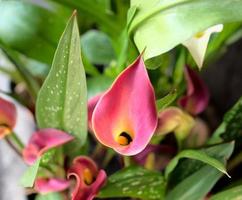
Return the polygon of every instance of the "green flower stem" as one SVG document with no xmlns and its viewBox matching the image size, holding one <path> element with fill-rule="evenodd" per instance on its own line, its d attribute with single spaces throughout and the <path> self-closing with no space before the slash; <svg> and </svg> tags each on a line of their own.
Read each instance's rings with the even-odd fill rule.
<svg viewBox="0 0 242 200">
<path fill-rule="evenodd" d="M 15 151 L 15 153 L 21 157 L 22 157 L 22 153 L 13 143 L 9 136 L 7 136 L 6 135 L 5 140 L 10 147 Z"/>
<path fill-rule="evenodd" d="M 24 145 L 17 135 L 13 132 L 11 134 L 5 137 L 5 139 L 8 144 L 16 153 L 17 154 L 21 157 L 22 157 L 22 150 L 24 149 Z"/>
<path fill-rule="evenodd" d="M 21 152 L 24 148 L 24 145 L 20 138 L 14 133 L 11 133 L 11 135 L 9 137 L 18 147 Z"/>
<path fill-rule="evenodd" d="M 106 168 L 106 167 L 115 155 L 115 153 L 112 149 L 108 149 L 102 164 L 103 169 L 104 168 Z"/>
<path fill-rule="evenodd" d="M 99 154 L 103 151 L 103 147 L 104 148 L 102 144 L 98 143 L 97 144 L 93 152 L 91 157 L 94 159 L 99 157 Z"/>
<path fill-rule="evenodd" d="M 131 165 L 131 157 L 127 156 L 123 156 L 124 166 L 127 167 Z"/>
<path fill-rule="evenodd" d="M 151 170 L 155 170 L 155 154 L 153 153 L 149 153 L 146 159 L 145 166 L 145 168 Z"/>
</svg>

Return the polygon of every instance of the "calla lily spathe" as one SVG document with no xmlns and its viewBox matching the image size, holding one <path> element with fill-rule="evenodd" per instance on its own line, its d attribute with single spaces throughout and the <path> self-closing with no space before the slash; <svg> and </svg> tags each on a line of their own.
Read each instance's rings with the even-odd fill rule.
<svg viewBox="0 0 242 200">
<path fill-rule="evenodd" d="M 23 106 L 15 100 L 12 98 L 2 93 L 0 93 L 0 98 L 5 101 L 9 102 L 10 104 L 14 105 L 15 109 L 10 108 L 11 112 L 12 118 L 9 123 L 10 123 L 8 126 L 11 126 L 11 128 L 8 127 L 8 129 L 20 136 L 21 136 L 21 140 L 25 143 L 31 135 L 36 128 L 36 127 L 33 115 L 27 108 Z M 1 122 L 2 114 L 6 109 L 8 106 L 2 104 L 2 107 L 0 104 L 0 127 L 3 122 Z M 4 121 L 5 125 L 7 125 L 6 122 L 5 123 Z M 0 133 L 0 137 L 1 139 L 1 135 Z M 5 115 L 8 116 L 9 114 Z M 9 117 L 8 121 L 10 119 Z"/>
<path fill-rule="evenodd" d="M 213 26 L 202 32 L 200 32 L 194 35 L 193 37 L 182 43 L 185 47 L 187 47 L 189 51 L 194 59 L 199 68 L 201 69 L 202 67 L 206 52 L 206 51 L 211 34 L 218 32 L 220 32 L 223 30 L 223 26 L 222 24 L 218 24 L 218 25 Z"/>
<path fill-rule="evenodd" d="M 59 192 L 65 190 L 70 186 L 70 182 L 66 180 L 57 178 L 38 178 L 35 180 L 35 184 L 34 188 L 38 193 L 42 194 L 46 194 L 52 192 Z"/>
<path fill-rule="evenodd" d="M 16 123 L 17 115 L 17 111 L 15 105 L 9 101 L 6 100 L 0 97 L 0 139 L 4 138 L 7 135 L 11 133 Z"/>
<path fill-rule="evenodd" d="M 23 151 L 23 157 L 26 163 L 30 165 L 33 165 L 38 158 L 39 158 L 46 152 L 50 149 L 64 144 L 74 139 L 72 136 L 60 130 L 49 128 L 45 129 L 41 129 L 35 132 L 32 136 L 28 144 Z"/>
<path fill-rule="evenodd" d="M 177 139 L 182 140 L 186 138 L 189 134 L 194 125 L 194 119 L 187 113 L 186 113 L 180 109 L 175 107 L 170 107 L 161 111 L 160 111 L 158 115 L 159 119 L 156 131 L 157 136 L 158 135 L 164 135 L 169 133 L 174 132 L 175 135 Z"/>
<path fill-rule="evenodd" d="M 74 189 L 72 193 L 72 200 L 92 200 L 97 194 L 103 185 L 105 184 L 107 176 L 104 170 L 98 170 L 97 166 L 94 161 L 89 158 L 85 156 L 81 156 L 76 158 L 75 158 L 72 165 L 68 171 L 68 178 L 70 178 L 73 176 L 76 180 L 76 184 Z"/>
<path fill-rule="evenodd" d="M 179 99 L 178 101 L 179 105 L 185 109 L 185 110 L 193 115 L 196 115 L 204 111 L 206 108 L 208 104 L 209 100 L 209 92 L 207 87 L 203 81 L 198 75 L 197 73 L 187 66 L 186 68 L 185 66 L 185 76 L 187 84 L 187 94 Z"/>
<path fill-rule="evenodd" d="M 157 123 L 157 117 L 154 91 L 150 81 L 143 61 L 140 55 L 133 63 L 118 76 L 108 91 L 101 96 L 92 114 L 92 129 L 97 139 L 104 145 L 114 149 L 114 150 L 123 155 L 134 155 L 142 151 L 148 144 L 155 130 Z"/>
</svg>

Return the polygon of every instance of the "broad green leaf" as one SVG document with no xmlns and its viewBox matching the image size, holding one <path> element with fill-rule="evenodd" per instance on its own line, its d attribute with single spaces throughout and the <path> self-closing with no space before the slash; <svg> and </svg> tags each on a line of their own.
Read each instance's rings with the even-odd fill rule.
<svg viewBox="0 0 242 200">
<path fill-rule="evenodd" d="M 78 28 L 75 13 L 71 18 L 61 38 L 58 46 L 55 55 L 51 69 L 38 95 L 36 112 L 37 116 L 37 121 L 40 128 L 55 128 L 63 130 L 75 136 L 80 139 L 81 144 L 84 144 L 87 136 L 87 94 L 85 73 L 81 58 L 80 43 Z"/>
<path fill-rule="evenodd" d="M 234 187 L 232 188 L 218 193 L 211 197 L 211 200 L 242 200 L 242 185 L 238 185 L 240 186 Z"/>
<path fill-rule="evenodd" d="M 23 187 L 33 187 L 36 176 L 37 176 L 38 170 L 40 164 L 41 158 L 37 160 L 34 165 L 30 166 L 26 171 L 21 179 L 21 181 L 20 182 Z"/>
<path fill-rule="evenodd" d="M 54 54 L 55 50 L 57 46 L 58 40 L 65 26 L 65 18 L 57 16 L 57 14 L 49 10 L 44 9 L 39 6 L 29 3 L 25 1 L 14 0 L 12 1 L 0 1 L 0 43 L 1 43 L 30 57 L 41 61 L 45 63 L 51 64 L 51 60 Z"/>
<path fill-rule="evenodd" d="M 98 195 L 99 198 L 125 197 L 139 198 L 141 199 L 150 200 L 154 199 L 155 200 L 162 200 L 164 196 L 165 188 L 165 183 L 161 173 L 155 171 L 151 171 L 140 167 L 136 167 L 132 166 L 134 167 L 129 167 L 117 172 L 109 177 L 108 182 L 105 187 L 101 189 L 100 193 Z"/>
<path fill-rule="evenodd" d="M 165 200 L 195 200 L 202 199 L 212 188 L 222 175 L 223 174 L 216 169 L 210 166 L 208 166 L 201 162 L 196 160 L 186 159 L 179 164 L 169 177 L 169 187 L 171 187 L 171 182 L 176 182 L 176 184 L 168 193 Z M 233 151 L 234 147 L 234 143 L 227 143 L 211 147 L 205 150 L 207 154 L 221 161 L 225 162 L 229 158 Z"/>
<path fill-rule="evenodd" d="M 216 182 L 217 182 L 221 175 L 218 170 L 214 169 L 209 166 L 204 167 L 187 178 L 179 184 L 171 191 L 170 191 L 165 199 L 168 200 L 198 200 L 203 198 L 211 189 Z"/>
<path fill-rule="evenodd" d="M 206 164 L 200 161 L 193 159 L 188 159 L 184 158 L 179 161 L 179 163 L 173 171 L 169 176 L 169 187 L 172 188 L 185 179 L 190 175 L 201 169 L 202 167 L 206 166 Z M 226 143 L 224 144 L 216 145 L 212 147 L 202 149 L 208 154 L 208 155 L 224 163 L 227 160 L 228 156 L 226 156 L 227 154 L 232 152 L 234 147 L 234 143 Z"/>
<path fill-rule="evenodd" d="M 165 177 L 168 178 L 169 174 L 174 170 L 178 163 L 181 158 L 186 158 L 195 159 L 205 163 L 213 167 L 230 177 L 226 171 L 224 164 L 212 157 L 211 157 L 203 151 L 199 150 L 183 150 L 174 158 L 170 161 L 166 168 L 165 173 Z"/>
<path fill-rule="evenodd" d="M 174 102 L 177 97 L 177 90 L 175 89 L 172 91 L 164 97 L 156 101 L 156 106 L 158 111 L 159 111 L 166 108 L 167 107 L 172 103 Z"/>
<path fill-rule="evenodd" d="M 83 53 L 91 63 L 96 64 L 101 64 L 106 65 L 110 64 L 111 61 L 115 59 L 115 54 L 110 38 L 104 33 L 100 31 L 95 30 L 91 30 L 82 35 L 81 38 L 81 44 Z"/>
<path fill-rule="evenodd" d="M 162 0 L 131 0 L 131 6 L 137 6 L 138 12 L 134 17 L 128 31 L 133 37 L 134 41 L 140 52 L 146 47 L 145 55 L 145 60 L 155 57 L 168 51 L 191 37 L 198 32 L 203 31 L 216 24 L 222 24 L 239 21 L 242 21 L 242 12 L 240 12 L 242 8 L 242 1 L 234 0 Z"/>
<path fill-rule="evenodd" d="M 63 197 L 58 193 L 51 193 L 43 195 L 39 194 L 36 198 L 36 200 L 63 200 Z"/>
<path fill-rule="evenodd" d="M 242 123 L 241 125 L 242 117 L 242 96 L 237 102 L 224 116 L 223 122 L 218 128 L 215 132 L 212 137 L 209 141 L 208 143 L 210 144 L 220 142 L 223 140 L 227 141 L 241 138 L 242 136 Z"/>
</svg>

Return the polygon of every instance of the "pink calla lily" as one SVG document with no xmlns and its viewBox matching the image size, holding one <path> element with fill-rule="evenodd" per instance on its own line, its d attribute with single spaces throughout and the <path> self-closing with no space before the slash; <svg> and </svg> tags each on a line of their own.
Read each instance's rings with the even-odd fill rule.
<svg viewBox="0 0 242 200">
<path fill-rule="evenodd" d="M 208 89 L 201 78 L 197 75 L 195 71 L 194 71 L 188 67 L 185 67 L 185 76 L 187 84 L 187 94 L 181 98 L 180 98 L 178 102 L 180 106 L 184 108 L 185 110 L 194 115 L 196 115 L 204 111 L 208 104 L 209 100 L 209 94 Z"/>
<path fill-rule="evenodd" d="M 119 153 L 125 155 L 135 155 L 142 151 L 148 144 L 155 130 L 157 123 L 157 116 L 155 104 L 155 97 L 153 88 L 150 81 L 142 58 L 139 56 L 133 64 L 132 64 L 118 76 L 108 91 L 103 94 L 99 100 L 92 114 L 92 129 L 97 139 L 104 145 L 112 148 Z"/>
<path fill-rule="evenodd" d="M 37 178 L 35 181 L 35 185 L 34 187 L 37 192 L 41 194 L 46 194 L 52 192 L 59 192 L 65 190 L 70 186 L 70 182 L 66 180 L 57 178 Z"/>
<path fill-rule="evenodd" d="M 17 113 L 16 108 L 14 104 L 0 97 L 0 139 L 4 138 L 6 135 L 10 134 L 16 123 L 17 115 Z"/>
<path fill-rule="evenodd" d="M 42 155 L 50 149 L 59 146 L 68 142 L 74 139 L 72 136 L 60 130 L 49 128 L 47 129 L 41 129 L 35 132 L 32 136 L 28 144 L 23 151 L 23 157 L 26 163 L 30 165 L 34 164 L 35 161 Z"/>
<path fill-rule="evenodd" d="M 68 178 L 70 178 L 74 176 L 76 180 L 76 184 L 74 189 L 72 193 L 72 200 L 90 200 L 94 199 L 94 198 L 104 184 L 105 184 L 107 176 L 104 170 L 99 170 L 93 160 L 85 156 L 81 156 L 77 158 L 73 161 L 73 165 L 71 167 L 68 171 Z"/>
</svg>

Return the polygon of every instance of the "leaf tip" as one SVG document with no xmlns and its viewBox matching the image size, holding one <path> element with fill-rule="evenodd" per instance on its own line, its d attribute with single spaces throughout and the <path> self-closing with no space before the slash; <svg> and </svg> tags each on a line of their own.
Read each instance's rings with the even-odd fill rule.
<svg viewBox="0 0 242 200">
<path fill-rule="evenodd" d="M 226 170 L 222 170 L 222 171 L 228 178 L 232 178 L 231 177 L 227 172 Z"/>
<path fill-rule="evenodd" d="M 72 17 L 76 17 L 77 15 L 77 10 L 75 9 L 72 14 Z"/>
</svg>

